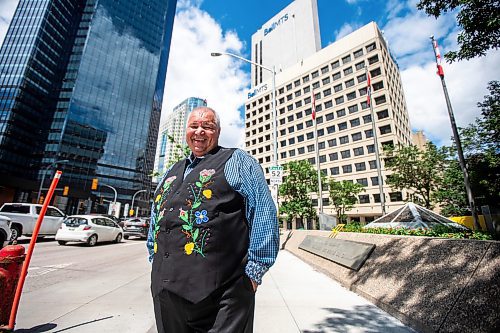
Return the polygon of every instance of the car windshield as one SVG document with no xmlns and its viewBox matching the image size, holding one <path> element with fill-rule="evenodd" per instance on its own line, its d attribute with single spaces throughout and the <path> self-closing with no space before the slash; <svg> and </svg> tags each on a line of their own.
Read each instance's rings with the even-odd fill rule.
<svg viewBox="0 0 500 333">
<path fill-rule="evenodd" d="M 30 212 L 30 207 L 26 205 L 11 205 L 5 204 L 1 209 L 2 212 L 10 213 L 14 213 L 29 214 Z"/>
<path fill-rule="evenodd" d="M 86 225 L 87 223 L 87 219 L 78 217 L 68 217 L 64 222 L 66 226 L 72 227 L 76 227 L 82 225 Z"/>
</svg>

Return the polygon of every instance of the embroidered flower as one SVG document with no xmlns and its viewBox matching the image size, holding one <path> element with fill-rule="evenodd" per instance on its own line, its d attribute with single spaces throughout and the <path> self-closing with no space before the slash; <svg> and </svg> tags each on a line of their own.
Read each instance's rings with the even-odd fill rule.
<svg viewBox="0 0 500 333">
<path fill-rule="evenodd" d="M 160 194 L 158 194 L 155 200 L 155 203 L 159 201 L 161 199 L 162 195 Z"/>
<path fill-rule="evenodd" d="M 196 223 L 199 224 L 208 222 L 209 219 L 207 215 L 207 211 L 205 210 L 200 211 L 196 211 L 195 214 L 196 219 Z"/>
<path fill-rule="evenodd" d="M 205 190 L 201 193 L 208 199 L 210 199 L 212 196 L 212 191 L 209 189 Z"/>
<path fill-rule="evenodd" d="M 189 243 L 185 244 L 184 249 L 185 253 L 188 255 L 192 254 L 193 250 L 195 246 L 196 245 L 192 242 L 187 242 Z"/>
<path fill-rule="evenodd" d="M 168 178 L 165 181 L 163 186 L 164 190 L 168 189 L 173 182 L 176 178 L 176 176 L 172 176 Z"/>
<path fill-rule="evenodd" d="M 163 209 L 159 214 L 158 216 L 158 220 L 161 220 L 159 219 L 163 218 L 164 214 L 166 210 L 167 209 Z"/>
<path fill-rule="evenodd" d="M 204 183 L 209 181 L 208 180 L 215 174 L 215 170 L 214 169 L 210 169 L 210 170 L 205 169 L 200 172 L 200 181 Z"/>
<path fill-rule="evenodd" d="M 154 253 L 157 253 L 157 243 L 155 240 L 154 245 Z"/>
<path fill-rule="evenodd" d="M 186 211 L 181 208 L 179 209 L 180 213 L 179 218 L 186 222 L 188 221 L 188 216 L 187 211 Z"/>
</svg>

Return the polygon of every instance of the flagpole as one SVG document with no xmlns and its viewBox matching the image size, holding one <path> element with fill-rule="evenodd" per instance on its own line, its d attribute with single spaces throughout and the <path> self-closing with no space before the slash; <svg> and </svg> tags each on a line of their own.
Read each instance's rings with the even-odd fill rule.
<svg viewBox="0 0 500 333">
<path fill-rule="evenodd" d="M 322 189 L 321 174 L 319 155 L 318 138 L 317 131 L 316 110 L 315 101 L 314 90 L 312 90 L 312 119 L 314 123 L 314 131 L 315 143 L 316 161 L 317 167 L 318 189 L 318 201 L 319 213 L 323 213 Z"/>
<path fill-rule="evenodd" d="M 476 212 L 475 203 L 471 188 L 468 172 L 463 153 L 461 142 L 457 128 L 453 111 L 444 77 L 444 72 L 441 63 L 441 55 L 436 41 L 433 36 L 430 37 L 433 47 L 433 49 L 436 60 L 437 69 L 437 73 L 440 77 L 444 93 L 452 130 L 461 169 L 462 169 L 466 191 L 469 202 L 469 206 L 474 222 L 474 226 L 477 230 L 481 230 L 481 229 Z"/>
<path fill-rule="evenodd" d="M 380 198 L 380 202 L 382 211 L 382 215 L 386 215 L 385 202 L 385 198 L 383 190 L 383 182 L 381 166 L 380 157 L 379 147 L 378 142 L 375 121 L 375 115 L 373 109 L 371 93 L 371 80 L 369 72 L 366 67 L 367 85 L 367 103 L 369 104 L 372 121 L 372 131 L 374 140 L 374 144 L 376 159 L 376 165 L 377 169 L 378 179 Z"/>
</svg>

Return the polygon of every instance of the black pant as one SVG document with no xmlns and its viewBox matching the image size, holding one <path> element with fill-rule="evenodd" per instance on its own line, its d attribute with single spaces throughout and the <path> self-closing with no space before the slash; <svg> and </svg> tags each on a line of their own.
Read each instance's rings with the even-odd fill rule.
<svg viewBox="0 0 500 333">
<path fill-rule="evenodd" d="M 255 300 L 255 294 L 250 280 L 244 273 L 244 275 L 232 281 L 226 285 L 215 291 L 209 296 L 198 303 L 194 304 L 175 294 L 165 290 L 153 299 L 156 322 L 158 333 L 199 333 L 206 332 L 213 333 L 217 332 L 240 333 L 240 332 L 249 333 L 253 332 L 253 324 Z"/>
</svg>

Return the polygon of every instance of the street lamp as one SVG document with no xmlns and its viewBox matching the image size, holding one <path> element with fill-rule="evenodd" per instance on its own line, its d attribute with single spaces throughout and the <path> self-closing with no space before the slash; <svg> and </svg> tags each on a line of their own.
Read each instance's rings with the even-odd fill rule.
<svg viewBox="0 0 500 333">
<path fill-rule="evenodd" d="M 134 208 L 134 202 L 135 196 L 139 193 L 148 191 L 146 190 L 139 190 L 135 192 L 132 198 L 132 202 L 131 206 L 133 210 Z M 137 218 L 138 213 L 137 209 L 136 211 L 135 209 L 136 214 L 135 214 Z"/>
<path fill-rule="evenodd" d="M 115 188 L 109 185 L 103 184 L 101 185 L 107 187 L 114 191 L 114 199 L 111 206 L 108 209 L 108 214 L 112 215 L 112 210 L 116 204 L 117 196 L 117 192 Z"/>
<path fill-rule="evenodd" d="M 66 159 L 67 160 L 57 160 L 42 168 L 41 170 L 43 170 L 42 177 L 37 196 L 37 203 L 39 203 L 41 195 L 42 189 L 44 182 L 46 173 L 45 171 L 50 169 L 53 166 L 59 164 L 67 163 L 70 161 Z"/>
<path fill-rule="evenodd" d="M 211 56 L 215 57 L 219 56 L 224 55 L 230 56 L 251 64 L 264 69 L 272 73 L 272 96 L 273 128 L 273 147 L 274 145 L 273 154 L 273 161 L 275 166 L 278 166 L 277 149 L 277 124 L 276 117 L 277 119 L 276 106 L 276 98 L 275 79 L 276 75 L 275 66 L 271 67 L 267 67 L 232 53 L 224 52 L 212 52 Z M 276 194 L 273 198 L 276 207 L 278 210 L 278 199 L 277 201 L 278 193 L 278 184 L 275 184 L 275 188 Z"/>
</svg>

